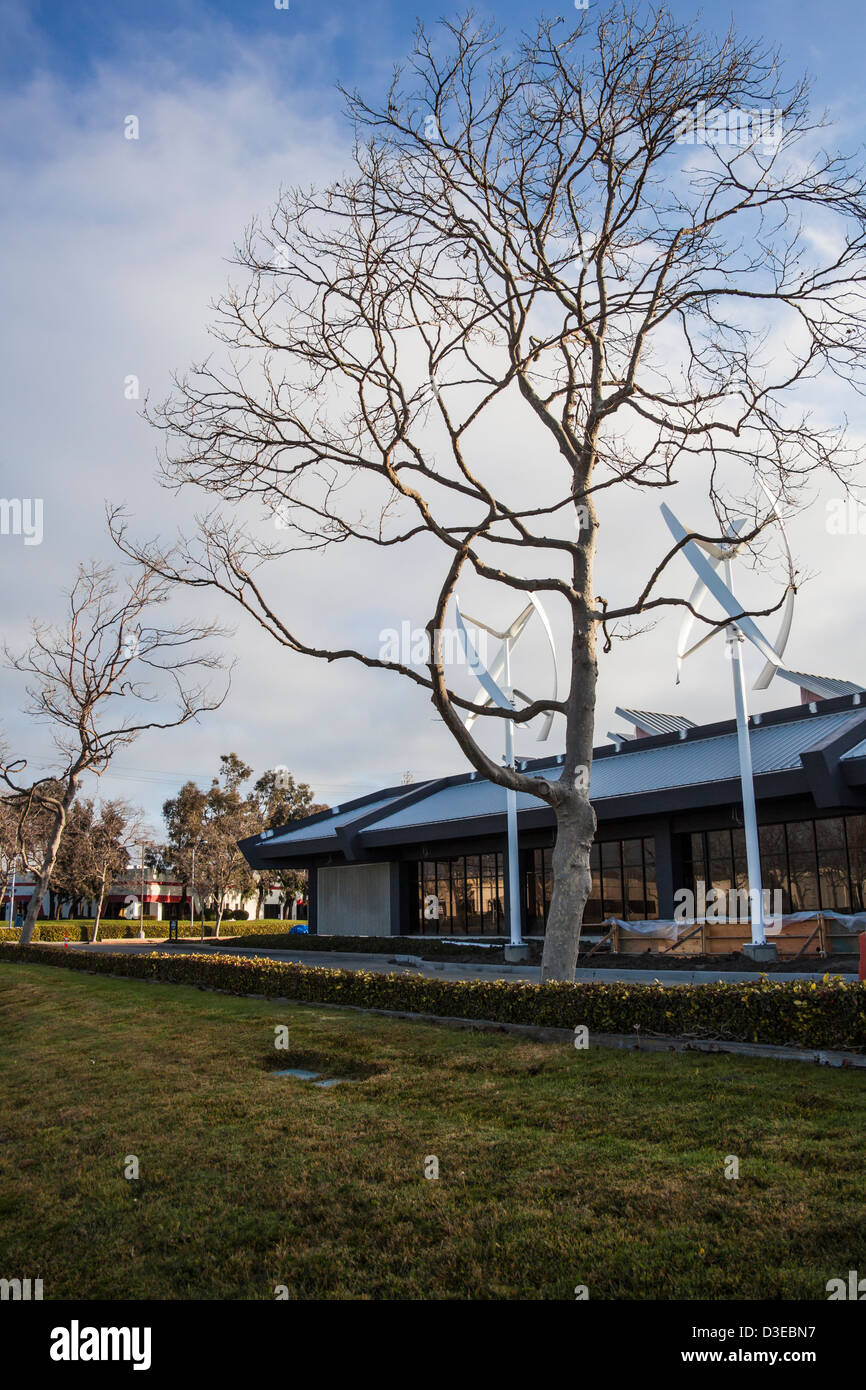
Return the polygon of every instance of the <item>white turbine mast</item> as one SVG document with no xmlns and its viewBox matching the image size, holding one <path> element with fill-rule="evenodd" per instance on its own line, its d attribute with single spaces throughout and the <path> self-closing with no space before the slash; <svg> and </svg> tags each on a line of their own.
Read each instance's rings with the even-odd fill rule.
<svg viewBox="0 0 866 1390">
<path fill-rule="evenodd" d="M 664 519 L 675 540 L 683 542 L 682 553 L 698 577 L 690 597 L 690 609 L 682 622 L 677 647 L 677 684 L 683 662 L 724 630 L 731 660 L 737 728 L 740 775 L 743 802 L 753 946 L 766 946 L 759 843 L 748 719 L 745 675 L 740 649 L 744 641 L 750 642 L 762 656 L 765 663 L 753 687 L 756 691 L 766 689 L 781 666 L 792 626 L 796 587 L 793 560 L 778 501 L 759 477 L 758 482 L 769 503 L 772 515 L 779 526 L 788 563 L 788 584 L 785 592 L 780 628 L 774 643 L 770 643 L 753 619 L 744 613 L 734 594 L 731 573 L 732 562 L 748 544 L 738 539 L 748 520 L 740 517 L 726 527 L 728 539 L 719 545 L 699 538 L 693 530 L 687 530 L 665 504 L 660 507 Z M 708 596 L 716 600 L 729 621 L 724 627 L 716 627 L 689 646 L 693 626 Z M 717 571 L 724 565 L 724 581 Z"/>
<path fill-rule="evenodd" d="M 472 701 L 476 707 L 464 720 L 465 728 L 470 729 L 483 710 L 493 705 L 515 712 L 515 697 L 528 706 L 533 702 L 531 697 L 512 685 L 511 658 L 515 647 L 533 615 L 537 614 L 544 630 L 551 653 L 553 669 L 553 701 L 558 699 L 558 681 L 556 651 L 551 625 L 539 598 L 530 591 L 530 602 L 505 630 L 500 631 L 479 620 L 461 612 L 459 597 L 455 595 L 455 603 L 457 627 L 470 669 L 482 688 Z M 506 792 L 508 843 L 508 862 L 510 941 L 512 947 L 522 947 L 522 914 L 519 871 L 517 813 L 517 792 L 507 787 Z M 484 664 L 473 643 L 466 626 L 467 621 L 502 642 L 488 667 Z M 515 767 L 513 719 L 505 719 L 505 766 Z M 550 734 L 554 712 L 550 711 L 543 716 L 537 742 L 546 741 Z"/>
</svg>

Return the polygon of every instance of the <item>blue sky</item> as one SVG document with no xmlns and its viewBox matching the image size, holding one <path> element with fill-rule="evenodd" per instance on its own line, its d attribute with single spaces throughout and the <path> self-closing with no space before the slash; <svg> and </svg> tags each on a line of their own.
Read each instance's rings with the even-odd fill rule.
<svg viewBox="0 0 866 1390">
<path fill-rule="evenodd" d="M 265 0 L 0 0 L 0 254 L 6 267 L 0 357 L 0 496 L 45 497 L 45 543 L 27 550 L 0 542 L 0 635 L 16 647 L 26 640 L 29 616 L 58 617 L 60 593 L 83 556 L 110 557 L 103 524 L 103 500 L 126 501 L 146 535 L 171 526 L 175 509 L 153 479 L 157 443 L 121 386 L 131 372 L 158 398 L 166 393 L 171 375 L 206 352 L 210 301 L 224 288 L 232 246 L 252 216 L 267 210 L 281 184 L 324 180 L 347 167 L 352 143 L 335 89 L 337 81 L 378 94 L 409 47 L 416 14 L 431 23 L 449 6 L 431 1 L 291 0 L 287 12 Z M 231 748 L 259 769 L 285 762 L 332 804 L 398 779 L 409 768 L 418 778 L 458 769 L 462 760 L 423 697 L 396 681 L 289 659 L 241 624 L 231 646 L 240 665 L 225 708 L 198 727 L 129 749 L 103 784 L 103 794 L 128 794 L 153 812 L 187 775 L 205 780 Z M 862 74 L 865 27 L 862 0 L 737 1 L 703 7 L 706 27 L 722 31 L 732 17 L 741 31 L 779 45 L 793 76 L 806 67 L 815 77 L 815 105 L 829 107 L 848 150 L 863 145 L 866 111 Z M 866 681 L 860 591 L 850 589 L 852 567 L 866 576 L 861 549 L 834 547 L 795 523 L 791 534 L 814 577 L 798 610 L 791 664 Z M 691 687 L 672 688 L 676 619 L 667 619 L 637 647 L 628 642 L 604 660 L 599 690 L 598 740 L 616 725 L 615 704 L 679 710 L 697 719 L 730 717 L 730 690 L 711 660 L 695 672 Z M 287 591 L 301 593 L 311 574 L 330 615 L 353 593 L 353 622 L 374 641 L 380 628 L 428 619 L 407 581 L 395 608 L 385 578 L 373 597 L 354 596 L 353 576 L 307 564 L 287 578 Z M 21 682 L 0 669 L 0 726 L 40 769 L 51 759 L 47 737 L 23 720 Z M 514 35 L 540 12 L 531 3 L 474 6 Z M 641 518 L 624 565 L 645 563 Z M 123 141 L 122 121 L 132 111 L 141 119 L 141 141 Z M 698 7 L 674 0 L 674 13 L 692 17 Z M 755 708 L 782 703 L 774 689 Z M 540 751 L 527 734 L 520 754 Z M 569 12 L 564 0 L 547 12 Z"/>
<path fill-rule="evenodd" d="M 89 81 L 102 63 L 132 63 L 143 45 L 171 51 L 176 64 L 190 74 L 216 76 L 234 62 L 233 43 L 259 46 L 271 56 L 287 55 L 299 40 L 315 39 L 317 61 L 306 72 L 306 84 L 317 88 L 324 77 L 345 82 L 363 81 L 374 64 L 398 60 L 406 50 L 417 16 L 427 23 L 469 7 L 443 5 L 440 0 L 323 0 L 289 0 L 289 9 L 277 11 L 270 0 L 81 0 L 4 0 L 0 12 L 12 41 L 1 48 L 5 84 L 20 85 L 47 69 L 73 84 Z M 790 0 L 734 0 L 726 4 L 693 5 L 684 0 L 672 0 L 670 8 L 682 18 L 701 12 L 708 28 L 723 30 L 730 18 L 743 30 L 778 44 L 795 65 L 811 69 L 828 100 L 862 75 L 862 44 L 866 25 L 860 0 Z M 475 4 L 470 8 L 510 31 L 518 31 L 538 13 L 567 13 L 568 2 L 537 7 L 520 0 L 503 0 L 495 5 Z"/>
</svg>

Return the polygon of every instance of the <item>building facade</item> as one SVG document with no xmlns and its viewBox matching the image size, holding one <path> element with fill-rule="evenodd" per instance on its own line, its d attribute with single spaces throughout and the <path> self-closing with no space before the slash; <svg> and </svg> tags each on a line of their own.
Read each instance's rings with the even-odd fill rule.
<svg viewBox="0 0 866 1390">
<path fill-rule="evenodd" d="M 333 935 L 433 935 L 501 938 L 509 935 L 505 791 L 473 772 L 380 791 L 241 843 L 247 859 L 257 869 L 305 868 L 309 873 L 309 931 Z M 631 733 L 595 750 L 589 790 L 599 823 L 592 853 L 593 890 L 583 919 L 587 928 L 609 919 L 671 919 L 678 889 L 702 886 L 729 891 L 746 885 L 746 863 L 735 722 L 699 725 L 669 716 L 647 715 Z M 779 891 L 784 913 L 812 910 L 866 911 L 866 693 L 849 685 L 848 692 L 750 718 L 764 888 Z M 524 936 L 542 936 L 552 889 L 551 858 L 556 829 L 552 810 L 536 797 L 517 797 Z M 562 757 L 520 762 L 521 770 L 550 779 L 561 774 Z"/>
</svg>

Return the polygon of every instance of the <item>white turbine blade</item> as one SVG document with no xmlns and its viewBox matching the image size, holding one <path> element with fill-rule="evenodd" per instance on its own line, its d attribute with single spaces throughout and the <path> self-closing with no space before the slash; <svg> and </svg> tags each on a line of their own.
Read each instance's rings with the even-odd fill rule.
<svg viewBox="0 0 866 1390">
<path fill-rule="evenodd" d="M 533 614 L 534 608 L 534 598 L 533 601 L 522 611 L 511 625 L 503 636 L 515 643 L 523 631 Z"/>
<path fill-rule="evenodd" d="M 471 617 L 468 613 L 464 613 L 464 620 L 476 627 L 483 629 L 491 635 L 502 640 L 510 639 L 515 641 L 531 617 L 534 610 L 531 603 L 518 616 L 508 629 L 502 631 L 495 629 L 478 619 Z"/>
<path fill-rule="evenodd" d="M 504 639 L 495 656 L 488 667 L 488 671 L 494 680 L 499 681 L 505 670 L 507 648 L 507 644 L 510 640 L 513 649 L 535 610 L 531 602 L 504 634 L 493 634 L 502 636 Z"/>
<path fill-rule="evenodd" d="M 762 690 L 768 687 L 782 662 L 792 625 L 795 595 L 794 585 L 789 585 L 786 593 L 786 597 L 782 620 L 775 645 L 778 656 L 778 661 L 768 661 L 756 681 L 753 688 L 757 690 Z"/>
<path fill-rule="evenodd" d="M 467 730 L 470 730 L 481 711 L 494 703 L 482 690 L 477 693 L 473 700 L 473 704 L 477 705 L 478 709 L 474 712 L 470 712 L 466 717 L 464 721 L 464 725 Z"/>
<path fill-rule="evenodd" d="M 543 715 L 543 739 L 547 737 L 553 717 L 553 712 L 551 711 Z M 514 695 L 523 701 L 527 706 L 533 703 L 532 698 L 522 691 L 514 687 Z M 540 735 L 537 741 L 542 741 L 542 735 Z"/>
<path fill-rule="evenodd" d="M 545 610 L 540 600 L 534 593 L 530 593 L 530 599 L 542 623 L 550 648 L 553 666 L 553 693 L 552 697 L 555 702 L 558 698 L 558 674 L 555 645 L 551 626 Z M 555 712 L 551 710 L 544 715 L 537 741 L 546 741 L 550 733 Z"/>
<path fill-rule="evenodd" d="M 712 563 L 705 555 L 664 502 L 661 511 L 667 525 L 676 540 L 685 542 L 681 550 L 695 572 L 745 638 L 751 642 L 767 661 L 777 666 L 781 665 L 781 659 L 758 628 L 753 619 L 743 613 L 742 607 L 728 588 L 718 576 Z"/>
<path fill-rule="evenodd" d="M 501 640 L 506 637 L 507 633 L 494 629 L 482 621 L 472 617 L 467 613 L 463 615 L 465 620 L 474 626 L 482 629 Z"/>
<path fill-rule="evenodd" d="M 783 658 L 792 627 L 794 604 L 796 591 L 794 563 L 783 516 L 779 507 L 780 494 L 774 497 L 761 475 L 756 475 L 758 484 L 768 501 L 779 527 L 788 563 L 789 579 L 782 619 L 775 644 L 775 651 Z M 768 660 L 755 683 L 753 689 L 767 689 L 781 663 Z"/>
<path fill-rule="evenodd" d="M 455 602 L 457 625 L 471 671 L 490 697 L 491 702 L 505 709 L 511 709 L 512 705 L 503 692 L 490 675 L 477 653 L 472 643 L 460 612 L 459 601 L 455 595 Z"/>
<path fill-rule="evenodd" d="M 696 619 L 696 613 L 699 613 L 704 599 L 708 593 L 707 587 L 702 580 L 698 579 L 690 596 L 690 608 L 685 611 L 678 638 L 676 655 L 677 665 L 677 683 L 679 683 L 682 663 L 694 648 L 687 648 L 687 643 Z M 711 561 L 715 565 L 720 561 Z"/>
<path fill-rule="evenodd" d="M 698 579 L 690 597 L 690 606 L 693 611 L 686 610 L 681 626 L 677 646 L 677 682 L 679 684 L 682 662 L 718 631 L 713 631 L 692 646 L 687 648 L 687 644 L 693 627 L 708 591 L 707 587 L 702 580 Z M 695 544 L 701 547 L 711 558 L 710 562 L 715 570 L 722 561 L 730 557 L 732 550 L 703 540 L 695 540 Z M 745 523 L 745 519 L 739 519 L 732 524 L 731 530 L 734 537 Z"/>
<path fill-rule="evenodd" d="M 720 635 L 724 635 L 725 629 L 721 627 L 717 627 L 708 632 L 683 654 L 680 660 L 683 661 L 694 653 L 714 638 Z"/>
<path fill-rule="evenodd" d="M 758 483 L 768 500 L 779 526 L 789 565 L 789 582 L 793 586 L 794 572 L 794 564 L 783 516 L 779 508 L 779 496 L 774 498 L 763 478 L 757 475 Z"/>
</svg>

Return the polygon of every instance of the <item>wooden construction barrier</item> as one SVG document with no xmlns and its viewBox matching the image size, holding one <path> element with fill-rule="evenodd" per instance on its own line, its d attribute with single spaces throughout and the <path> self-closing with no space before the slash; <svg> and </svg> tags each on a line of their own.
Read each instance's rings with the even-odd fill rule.
<svg viewBox="0 0 866 1390">
<path fill-rule="evenodd" d="M 648 953 L 686 955 L 723 955 L 740 952 L 751 939 L 750 923 L 745 922 L 705 922 L 683 925 L 685 929 L 676 942 L 662 933 L 629 932 L 625 924 L 616 925 L 612 938 L 612 950 L 625 954 L 643 954 Z M 780 958 L 793 959 L 831 954 L 855 954 L 858 948 L 858 936 L 849 931 L 832 930 L 834 924 L 817 911 L 814 916 L 795 922 L 784 922 L 778 931 L 767 930 L 767 943 L 776 945 Z M 659 922 L 659 928 L 671 925 Z"/>
</svg>

